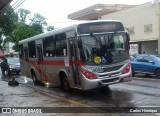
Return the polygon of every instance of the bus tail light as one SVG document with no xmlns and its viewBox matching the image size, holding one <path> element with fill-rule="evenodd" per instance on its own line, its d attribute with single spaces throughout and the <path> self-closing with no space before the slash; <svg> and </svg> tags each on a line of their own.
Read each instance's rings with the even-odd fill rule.
<svg viewBox="0 0 160 116">
<path fill-rule="evenodd" d="M 125 74 L 129 72 L 131 67 L 129 63 L 124 69 L 122 72 L 122 74 Z"/>
<path fill-rule="evenodd" d="M 96 75 L 86 70 L 82 69 L 81 71 L 84 76 L 89 79 L 97 79 Z"/>
</svg>

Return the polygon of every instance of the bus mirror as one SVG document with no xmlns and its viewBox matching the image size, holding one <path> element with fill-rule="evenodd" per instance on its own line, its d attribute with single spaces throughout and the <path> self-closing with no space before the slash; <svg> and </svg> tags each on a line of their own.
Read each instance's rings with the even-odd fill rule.
<svg viewBox="0 0 160 116">
<path fill-rule="evenodd" d="M 79 38 L 78 40 L 78 48 L 81 49 L 82 49 L 82 42 Z"/>
</svg>

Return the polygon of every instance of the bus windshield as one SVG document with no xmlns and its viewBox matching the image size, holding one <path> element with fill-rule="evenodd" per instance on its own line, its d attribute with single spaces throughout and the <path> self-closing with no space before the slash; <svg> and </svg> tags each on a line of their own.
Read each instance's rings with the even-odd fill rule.
<svg viewBox="0 0 160 116">
<path fill-rule="evenodd" d="M 79 43 L 78 43 L 80 47 L 79 48 L 80 53 L 80 57 L 84 64 L 89 65 L 105 65 L 117 63 L 125 60 L 129 59 L 128 46 L 128 42 L 129 44 L 126 33 L 124 32 L 120 32 L 122 33 L 113 33 L 97 34 L 83 35 L 79 36 Z"/>
</svg>

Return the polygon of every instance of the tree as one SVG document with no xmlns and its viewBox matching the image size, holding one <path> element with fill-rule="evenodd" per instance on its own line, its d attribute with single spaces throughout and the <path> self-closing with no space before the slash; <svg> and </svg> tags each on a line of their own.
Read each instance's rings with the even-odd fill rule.
<svg viewBox="0 0 160 116">
<path fill-rule="evenodd" d="M 45 29 L 48 31 L 50 31 L 54 30 L 54 26 L 49 26 Z"/>
<path fill-rule="evenodd" d="M 46 21 L 45 22 L 45 17 L 38 13 L 35 13 L 33 18 L 30 19 L 31 21 L 30 25 L 37 31 L 42 33 L 43 32 L 45 27 L 48 25 Z"/>
<path fill-rule="evenodd" d="M 16 24 L 16 23 L 18 20 L 18 18 L 16 14 L 10 5 L 7 5 L 0 13 L 0 49 L 1 49 L 3 48 L 2 43 L 3 43 L 3 39 L 2 36 L 10 36 L 15 28 Z"/>
<path fill-rule="evenodd" d="M 31 26 L 31 28 L 32 28 L 36 31 L 40 33 L 43 33 L 43 29 L 42 25 L 41 25 L 37 23 L 33 23 Z"/>
<path fill-rule="evenodd" d="M 18 42 L 21 40 L 34 36 L 41 33 L 39 33 L 39 32 L 35 30 L 30 26 L 24 23 L 18 22 L 16 28 L 12 33 L 12 36 L 10 36 L 6 38 L 4 43 L 7 42 L 11 42 L 15 44 L 14 46 L 14 50 L 17 51 L 18 51 Z"/>
<path fill-rule="evenodd" d="M 18 18 L 16 14 L 10 5 L 6 6 L 0 13 L 0 27 L 1 33 L 5 35 L 6 36 L 10 35 L 15 28 L 16 24 L 16 23 L 18 20 Z"/>
<path fill-rule="evenodd" d="M 12 33 L 12 36 L 9 36 L 6 40 L 6 42 L 9 41 L 14 43 L 15 44 L 13 48 L 14 48 L 15 51 L 19 50 L 18 49 L 18 42 L 21 40 L 37 35 L 41 33 L 43 33 L 44 27 L 42 27 L 47 25 L 47 22 L 45 21 L 45 17 L 41 16 L 43 15 L 37 14 L 39 13 L 34 14 L 34 17 L 29 19 L 29 21 L 27 18 L 28 17 L 30 16 L 30 11 L 28 10 L 23 9 L 19 9 L 17 13 L 19 21 L 18 19 L 18 21 L 16 25 L 16 27 Z M 27 20 L 28 20 L 28 23 L 30 20 L 30 23 L 28 24 L 26 24 Z"/>
<path fill-rule="evenodd" d="M 45 21 L 45 17 L 38 13 L 35 13 L 33 18 L 29 19 L 31 20 L 31 24 L 39 24 L 43 26 L 47 26 L 47 22 Z"/>
<path fill-rule="evenodd" d="M 19 9 L 18 8 L 17 14 L 19 18 L 20 23 L 21 22 L 26 23 L 27 19 L 27 16 L 28 18 L 31 12 L 29 10 L 21 9 L 23 8 Z"/>
<path fill-rule="evenodd" d="M 1 36 L 1 35 L 5 35 L 6 39 L 5 38 L 4 45 L 7 42 L 11 42 L 15 44 L 13 48 L 16 51 L 18 51 L 18 42 L 21 40 L 37 35 L 44 32 L 44 29 L 47 29 L 49 31 L 54 29 L 54 27 L 52 26 L 48 26 L 47 28 L 47 22 L 45 21 L 45 17 L 37 13 L 35 13 L 33 18 L 29 17 L 31 16 L 31 12 L 29 10 L 21 9 L 17 9 L 19 10 L 15 13 L 13 9 L 9 6 L 6 10 L 8 11 L 3 11 L 1 15 L 0 13 L 0 38 Z M 4 20 L 1 20 L 2 19 Z M 4 28 L 1 28 L 2 27 Z"/>
</svg>

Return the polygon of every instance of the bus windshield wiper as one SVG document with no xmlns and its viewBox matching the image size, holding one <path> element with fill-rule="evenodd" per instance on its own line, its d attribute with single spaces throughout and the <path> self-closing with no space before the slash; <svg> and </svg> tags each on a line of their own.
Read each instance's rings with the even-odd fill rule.
<svg viewBox="0 0 160 116">
<path fill-rule="evenodd" d="M 101 43 L 97 37 L 92 33 L 90 33 L 90 36 L 93 37 L 95 41 L 98 45 L 99 48 L 101 45 Z"/>
</svg>

